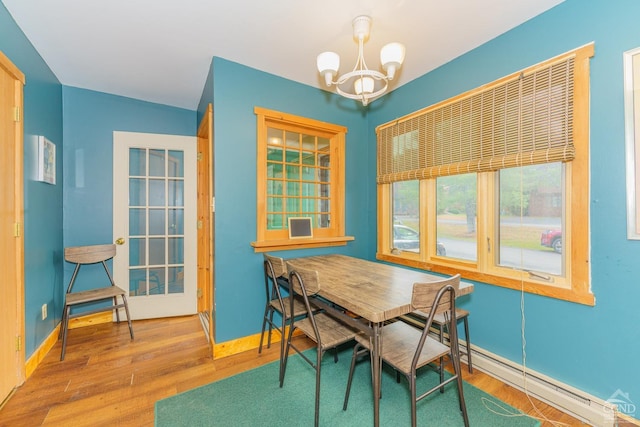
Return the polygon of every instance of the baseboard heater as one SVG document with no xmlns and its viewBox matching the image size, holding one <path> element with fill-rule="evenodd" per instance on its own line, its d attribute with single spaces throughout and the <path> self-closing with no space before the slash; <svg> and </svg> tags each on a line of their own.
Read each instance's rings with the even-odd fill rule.
<svg viewBox="0 0 640 427">
<path fill-rule="evenodd" d="M 472 344 L 471 349 L 473 367 L 511 386 L 527 393 L 531 396 L 552 406 L 584 422 L 594 426 L 611 427 L 619 425 L 616 416 L 615 405 L 528 368 L 526 370 L 526 384 L 522 365 L 511 361 Z M 465 343 L 460 341 L 461 353 L 466 353 L 467 349 Z M 416 319 L 412 318 L 402 319 L 417 326 Z M 461 359 L 467 364 L 467 358 L 464 354 Z M 437 338 L 436 329 L 433 336 Z M 449 337 L 445 334 L 446 340 Z"/>
</svg>

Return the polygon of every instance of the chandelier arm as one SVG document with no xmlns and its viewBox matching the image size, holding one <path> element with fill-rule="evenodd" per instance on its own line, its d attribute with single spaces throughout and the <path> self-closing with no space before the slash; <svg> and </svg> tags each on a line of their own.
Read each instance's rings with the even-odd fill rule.
<svg viewBox="0 0 640 427">
<path fill-rule="evenodd" d="M 336 85 L 341 85 L 350 79 L 356 77 L 371 77 L 377 80 L 381 80 L 386 82 L 388 80 L 387 76 L 380 72 L 375 70 L 370 70 L 355 70 L 342 75 L 337 78 L 332 84 Z"/>
<path fill-rule="evenodd" d="M 368 99 L 372 99 L 377 97 L 385 93 L 388 87 L 388 81 L 384 79 L 385 83 L 383 87 L 377 91 L 370 94 L 366 94 L 366 96 L 349 93 L 344 91 L 340 89 L 340 87 L 336 85 L 336 92 L 342 96 L 351 99 L 357 100 Z"/>
</svg>

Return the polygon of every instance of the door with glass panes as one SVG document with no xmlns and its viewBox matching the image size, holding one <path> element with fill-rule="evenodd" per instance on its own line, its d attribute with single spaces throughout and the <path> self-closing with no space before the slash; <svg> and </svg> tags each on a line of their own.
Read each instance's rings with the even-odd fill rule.
<svg viewBox="0 0 640 427">
<path fill-rule="evenodd" d="M 197 245 L 196 238 L 196 137 L 125 132 L 114 132 L 114 183 L 113 219 L 114 241 L 119 245 L 113 262 L 115 282 L 121 287 L 128 289 L 129 306 L 133 320 L 195 314 L 197 309 L 196 258 Z"/>
</svg>

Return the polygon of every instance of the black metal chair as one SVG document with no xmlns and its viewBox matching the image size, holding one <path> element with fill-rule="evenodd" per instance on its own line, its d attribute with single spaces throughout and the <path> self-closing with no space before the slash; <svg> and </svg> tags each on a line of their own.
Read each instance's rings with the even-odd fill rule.
<svg viewBox="0 0 640 427">
<path fill-rule="evenodd" d="M 319 426 L 320 391 L 322 358 L 325 352 L 349 341 L 353 340 L 357 333 L 356 331 L 337 319 L 332 314 L 332 308 L 328 307 L 326 311 L 317 312 L 310 299 L 320 291 L 320 283 L 318 271 L 294 268 L 290 263 L 286 265 L 289 272 L 289 282 L 292 293 L 301 297 L 306 309 L 306 317 L 299 319 L 294 319 L 288 334 L 284 355 L 284 364 L 280 386 L 283 386 L 289 352 L 290 347 L 294 349 L 301 357 L 315 369 L 316 373 L 315 406 L 315 426 Z M 299 330 L 316 343 L 316 358 L 315 362 L 309 358 L 292 343 L 292 337 L 295 330 Z M 293 310 L 294 300 L 290 300 L 291 311 Z"/>
<path fill-rule="evenodd" d="M 106 262 L 116 255 L 116 244 L 111 244 L 70 247 L 64 249 L 65 261 L 76 264 L 66 292 L 59 337 L 62 336 L 62 348 L 60 360 L 64 360 L 70 319 L 95 313 L 115 310 L 117 322 L 120 323 L 119 309 L 124 308 L 127 319 L 131 339 L 135 339 L 126 297 L 126 291 L 115 285 L 115 284 Z M 108 285 L 87 290 L 73 292 L 73 286 L 82 265 L 101 263 L 108 277 Z M 111 305 L 99 307 L 71 314 L 72 307 L 79 307 L 90 303 L 110 301 Z M 118 303 L 118 296 L 123 302 Z"/>
<path fill-rule="evenodd" d="M 450 278 L 430 283 L 414 283 L 411 303 L 414 310 L 420 310 L 429 314 L 427 318 L 425 328 L 421 330 L 400 321 L 385 325 L 381 330 L 382 349 L 381 354 L 382 360 L 407 378 L 411 395 L 411 414 L 412 426 L 417 426 L 417 403 L 424 398 L 437 390 L 443 392 L 446 385 L 454 381 L 457 382 L 460 407 L 465 427 L 469 425 L 468 417 L 464 398 L 456 327 L 450 329 L 451 345 L 447 346 L 430 336 L 429 332 L 434 316 L 438 313 L 452 313 L 451 320 L 455 324 L 455 282 L 460 280 L 459 274 Z M 417 370 L 435 361 L 439 361 L 440 382 L 425 392 L 418 394 L 416 387 L 416 378 Z M 371 353 L 370 337 L 359 333 L 356 337 L 357 344 L 354 349 L 345 396 L 343 410 L 347 409 L 348 402 L 356 359 L 366 349 Z M 444 359 L 447 355 L 453 366 L 454 374 L 444 381 Z"/>
<path fill-rule="evenodd" d="M 278 281 L 288 281 L 286 267 L 283 258 L 272 256 L 264 253 L 264 265 L 266 300 L 265 309 L 263 318 L 259 350 L 259 354 L 261 353 L 263 346 L 265 332 L 268 324 L 267 348 L 270 348 L 271 342 L 272 331 L 275 330 L 280 334 L 280 364 L 279 379 L 281 382 L 283 369 L 284 350 L 286 338 L 286 327 L 291 323 L 291 319 L 305 315 L 307 312 L 303 302 L 298 299 L 294 298 L 293 311 L 290 306 L 290 296 L 284 296 L 283 298 L 281 285 Z M 273 319 L 276 312 L 280 318 L 279 324 Z"/>
</svg>

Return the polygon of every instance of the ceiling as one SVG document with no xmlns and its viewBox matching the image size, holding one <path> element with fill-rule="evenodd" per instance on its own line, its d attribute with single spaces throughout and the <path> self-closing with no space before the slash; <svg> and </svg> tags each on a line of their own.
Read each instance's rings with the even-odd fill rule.
<svg viewBox="0 0 640 427">
<path fill-rule="evenodd" d="M 396 88 L 432 70 L 562 2 L 563 0 L 332 0 L 317 1 L 305 0 L 92 0 L 1 0 L 25 34 L 62 84 L 195 110 L 199 101 L 212 58 L 216 56 L 308 85 L 324 87 L 315 67 L 316 54 L 331 49 L 341 55 L 341 73 L 352 70 L 357 54 L 357 43 L 353 40 L 351 21 L 363 13 L 372 17 L 371 37 L 364 47 L 368 68 L 379 69 L 379 49 L 388 42 L 399 41 L 406 45 L 406 60 L 391 87 Z"/>
</svg>

